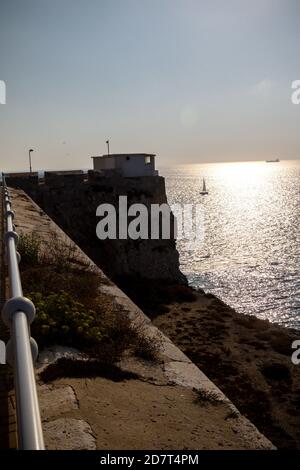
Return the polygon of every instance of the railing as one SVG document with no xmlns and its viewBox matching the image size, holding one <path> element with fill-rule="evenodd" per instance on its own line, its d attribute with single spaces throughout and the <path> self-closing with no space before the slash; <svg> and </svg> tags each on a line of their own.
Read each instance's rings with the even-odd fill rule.
<svg viewBox="0 0 300 470">
<path fill-rule="evenodd" d="M 18 235 L 15 230 L 13 222 L 14 214 L 12 208 L 8 190 L 6 186 L 4 174 L 2 176 L 3 205 L 4 225 L 5 258 L 8 266 L 8 274 L 10 294 L 10 299 L 6 301 L 2 310 L 2 318 L 5 324 L 9 326 L 11 338 L 8 343 L 6 349 L 7 362 L 13 367 L 14 371 L 18 437 L 18 448 L 24 450 L 44 450 L 44 445 L 41 421 L 36 386 L 33 362 L 37 357 L 38 349 L 36 343 L 30 336 L 30 325 L 35 316 L 35 308 L 32 302 L 23 296 L 22 286 L 18 264 L 20 260 L 20 256 L 16 249 L 18 240 Z"/>
</svg>

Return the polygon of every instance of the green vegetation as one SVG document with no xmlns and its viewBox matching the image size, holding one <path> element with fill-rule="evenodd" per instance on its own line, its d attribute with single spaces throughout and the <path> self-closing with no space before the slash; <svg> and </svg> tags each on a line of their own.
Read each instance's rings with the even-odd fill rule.
<svg viewBox="0 0 300 470">
<path fill-rule="evenodd" d="M 71 295 L 62 291 L 58 293 L 53 293 L 46 296 L 39 292 L 32 292 L 27 295 L 35 304 L 37 315 L 32 327 L 32 333 L 39 338 L 40 344 L 44 346 L 55 343 L 62 344 L 66 344 L 81 348 L 96 344 L 102 340 L 104 334 L 101 328 L 99 320 L 96 315 L 95 311 L 88 309 L 81 303 L 73 299 Z"/>
<path fill-rule="evenodd" d="M 90 266 L 77 259 L 76 254 L 76 247 L 72 244 L 64 244 L 54 235 L 47 246 L 34 234 L 21 234 L 18 250 L 22 256 L 20 265 L 24 294 L 32 300 L 36 307 L 36 317 L 31 326 L 32 335 L 38 343 L 40 348 L 55 344 L 71 346 L 88 354 L 92 359 L 104 364 L 112 364 L 119 360 L 122 355 L 127 352 L 147 360 L 157 360 L 157 342 L 145 337 L 143 333 L 143 325 L 133 326 L 128 317 L 127 313 L 117 304 L 113 303 L 111 297 L 98 291 L 100 279 L 98 273 L 93 272 Z"/>
<path fill-rule="evenodd" d="M 35 265 L 39 263 L 40 250 L 41 244 L 40 238 L 36 234 L 32 232 L 33 233 L 27 234 L 21 233 L 19 238 L 18 245 L 18 250 L 21 255 L 23 265 Z"/>
</svg>

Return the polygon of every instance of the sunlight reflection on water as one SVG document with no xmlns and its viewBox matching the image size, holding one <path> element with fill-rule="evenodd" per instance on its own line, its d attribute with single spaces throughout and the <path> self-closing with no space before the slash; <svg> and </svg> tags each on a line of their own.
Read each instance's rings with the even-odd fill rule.
<svg viewBox="0 0 300 470">
<path fill-rule="evenodd" d="M 187 275 L 191 285 L 201 287 L 207 292 L 214 293 L 240 312 L 252 314 L 287 326 L 300 327 L 300 235 L 299 231 L 300 213 L 300 161 L 288 161 L 277 163 L 254 162 L 192 165 L 187 165 L 160 170 L 160 174 L 166 177 L 166 186 L 169 203 L 203 203 L 205 215 L 205 241 L 201 247 L 193 251 L 187 250 L 184 241 L 178 241 L 177 245 L 180 255 L 181 268 Z M 208 196 L 200 196 L 203 175 L 205 178 L 209 192 Z"/>
</svg>

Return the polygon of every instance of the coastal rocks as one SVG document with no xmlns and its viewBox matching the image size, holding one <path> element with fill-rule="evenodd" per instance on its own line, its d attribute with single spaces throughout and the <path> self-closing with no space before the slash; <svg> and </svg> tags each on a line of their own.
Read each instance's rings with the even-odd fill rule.
<svg viewBox="0 0 300 470">
<path fill-rule="evenodd" d="M 262 371 L 263 374 L 267 380 L 272 381 L 284 381 L 287 386 L 291 383 L 291 374 L 290 370 L 285 364 L 279 363 L 268 363 L 263 366 Z"/>
</svg>

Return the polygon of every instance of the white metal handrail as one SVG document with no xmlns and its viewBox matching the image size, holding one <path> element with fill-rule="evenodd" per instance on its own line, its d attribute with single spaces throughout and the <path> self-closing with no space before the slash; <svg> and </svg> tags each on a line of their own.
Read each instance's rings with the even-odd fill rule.
<svg viewBox="0 0 300 470">
<path fill-rule="evenodd" d="M 15 230 L 13 222 L 14 214 L 12 208 L 8 190 L 6 186 L 4 174 L 2 174 L 3 197 L 4 229 L 5 254 L 8 267 L 8 272 L 10 295 L 10 299 L 6 301 L 2 310 L 2 320 L 10 327 L 10 339 L 7 345 L 6 350 L 7 362 L 14 368 L 15 389 L 17 416 L 18 440 L 18 448 L 24 450 L 44 450 L 44 444 L 40 413 L 36 385 L 33 362 L 37 357 L 38 350 L 36 342 L 30 336 L 30 325 L 35 316 L 35 308 L 33 304 L 30 300 L 23 296 L 22 286 L 18 264 L 20 260 L 20 256 L 16 249 L 18 240 L 18 235 Z"/>
</svg>

